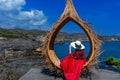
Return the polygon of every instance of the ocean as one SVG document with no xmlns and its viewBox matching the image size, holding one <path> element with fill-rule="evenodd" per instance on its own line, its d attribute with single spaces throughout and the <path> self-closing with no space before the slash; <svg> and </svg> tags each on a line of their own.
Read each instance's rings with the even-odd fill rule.
<svg viewBox="0 0 120 80">
<path fill-rule="evenodd" d="M 120 59 L 120 41 L 105 41 L 107 42 L 103 42 L 100 48 L 101 50 L 102 51 L 103 51 L 99 57 L 100 62 L 101 61 L 108 58 L 109 56 L 113 56 L 117 58 L 118 59 Z M 65 58 L 69 53 L 69 46 L 70 42 L 65 42 L 65 44 L 55 44 L 54 46 L 54 50 L 58 58 L 61 59 Z M 83 41 L 85 42 L 81 42 L 85 45 L 86 48 L 85 49 L 85 56 L 87 57 L 90 52 L 90 43 L 87 41 Z M 75 49 L 71 50 L 74 51 L 74 50 Z"/>
</svg>

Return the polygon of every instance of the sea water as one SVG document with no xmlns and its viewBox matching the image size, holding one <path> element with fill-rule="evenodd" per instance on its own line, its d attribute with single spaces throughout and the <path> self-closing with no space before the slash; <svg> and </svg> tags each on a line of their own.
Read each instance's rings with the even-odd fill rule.
<svg viewBox="0 0 120 80">
<path fill-rule="evenodd" d="M 107 42 L 103 42 L 100 48 L 102 52 L 100 56 L 99 55 L 99 60 L 101 60 L 101 61 L 109 57 L 109 56 L 113 56 L 117 58 L 118 59 L 120 59 L 120 41 L 105 41 Z M 69 48 L 70 42 L 65 42 L 65 44 L 55 44 L 54 47 L 55 52 L 59 59 L 63 59 L 64 58 L 68 55 L 69 55 Z M 87 57 L 90 53 L 90 48 L 91 50 L 90 43 L 88 41 L 84 41 L 82 42 L 85 46 L 85 57 Z M 74 52 L 74 48 L 72 51 Z"/>
</svg>

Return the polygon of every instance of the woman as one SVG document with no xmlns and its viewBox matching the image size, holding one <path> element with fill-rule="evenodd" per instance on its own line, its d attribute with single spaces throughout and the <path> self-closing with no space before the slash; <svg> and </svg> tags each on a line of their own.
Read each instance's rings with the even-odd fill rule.
<svg viewBox="0 0 120 80">
<path fill-rule="evenodd" d="M 86 61 L 84 57 L 84 55 L 85 51 L 84 53 L 85 46 L 80 42 L 82 41 L 74 41 L 76 42 L 72 42 L 69 47 L 69 54 L 65 59 L 61 60 L 61 61 L 60 65 L 62 70 L 63 70 L 64 76 L 66 80 L 78 80 L 82 69 Z M 72 53 L 72 48 L 76 49 L 74 50 L 76 51 Z"/>
</svg>

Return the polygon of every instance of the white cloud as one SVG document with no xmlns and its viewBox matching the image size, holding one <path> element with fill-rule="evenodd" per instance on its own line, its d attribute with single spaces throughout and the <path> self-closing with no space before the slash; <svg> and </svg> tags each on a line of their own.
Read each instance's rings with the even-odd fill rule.
<svg viewBox="0 0 120 80">
<path fill-rule="evenodd" d="M 0 0 L 0 10 L 10 10 L 21 9 L 21 7 L 25 5 L 26 1 L 25 3 L 25 0 Z"/>
<path fill-rule="evenodd" d="M 36 10 L 32 10 L 30 11 L 23 11 L 19 12 L 18 19 L 22 20 L 23 19 L 32 19 L 41 18 L 45 18 L 45 16 L 43 12 L 43 11 Z"/>
<path fill-rule="evenodd" d="M 48 24 L 45 22 L 47 22 L 47 18 L 43 12 L 42 10 L 37 10 L 23 11 L 22 8 L 26 4 L 25 0 L 0 0 L 0 27 L 9 28 L 15 28 L 17 27 L 25 29 L 46 29 L 44 28 L 49 29 L 44 25 Z"/>
</svg>

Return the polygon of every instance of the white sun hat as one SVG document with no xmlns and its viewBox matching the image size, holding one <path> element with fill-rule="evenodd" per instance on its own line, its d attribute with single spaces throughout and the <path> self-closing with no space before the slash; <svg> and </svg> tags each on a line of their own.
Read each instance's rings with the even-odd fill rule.
<svg viewBox="0 0 120 80">
<path fill-rule="evenodd" d="M 76 49 L 77 48 L 76 45 L 78 46 L 82 46 L 80 48 L 81 50 L 86 48 L 85 47 L 81 42 L 82 41 L 78 41 L 78 40 L 74 42 L 71 42 L 70 46 Z"/>
</svg>

